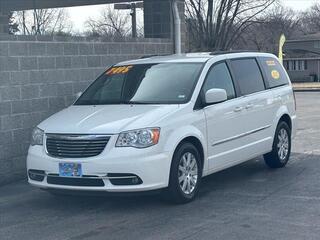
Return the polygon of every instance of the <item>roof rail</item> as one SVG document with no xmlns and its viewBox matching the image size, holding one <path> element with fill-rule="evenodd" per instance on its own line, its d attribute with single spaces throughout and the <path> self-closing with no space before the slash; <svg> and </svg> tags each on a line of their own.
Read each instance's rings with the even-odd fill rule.
<svg viewBox="0 0 320 240">
<path fill-rule="evenodd" d="M 260 52 L 256 50 L 232 50 L 230 51 L 215 51 L 210 53 L 210 55 L 219 55 L 226 54 L 239 53 L 254 52 Z"/>
<path fill-rule="evenodd" d="M 145 55 L 139 58 L 142 59 L 153 57 L 160 56 L 158 55 Z"/>
<path fill-rule="evenodd" d="M 145 55 L 139 58 L 142 59 L 154 57 L 156 57 L 169 56 L 173 54 L 163 54 L 157 55 L 159 54 L 152 54 L 154 55 L 150 54 L 151 55 Z"/>
</svg>

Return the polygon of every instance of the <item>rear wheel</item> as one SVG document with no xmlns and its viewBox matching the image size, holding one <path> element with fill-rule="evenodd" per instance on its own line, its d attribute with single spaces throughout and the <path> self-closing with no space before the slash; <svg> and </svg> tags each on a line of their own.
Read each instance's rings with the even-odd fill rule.
<svg viewBox="0 0 320 240">
<path fill-rule="evenodd" d="M 176 203 L 187 203 L 195 199 L 198 192 L 202 174 L 201 157 L 197 148 L 193 144 L 189 143 L 182 143 L 178 148 L 174 154 L 171 167 L 169 185 L 168 190 L 166 194 L 168 199 Z"/>
<path fill-rule="evenodd" d="M 273 148 L 272 152 L 268 153 L 269 154 L 264 155 L 265 163 L 271 168 L 280 168 L 285 167 L 288 162 L 290 156 L 291 150 L 291 131 L 287 123 L 285 122 L 280 122 L 277 127 L 274 139 Z"/>
</svg>

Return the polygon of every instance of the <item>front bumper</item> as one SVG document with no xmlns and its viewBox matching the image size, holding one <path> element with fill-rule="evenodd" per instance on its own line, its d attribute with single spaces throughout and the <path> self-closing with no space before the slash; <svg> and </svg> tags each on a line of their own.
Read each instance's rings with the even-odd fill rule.
<svg viewBox="0 0 320 240">
<path fill-rule="evenodd" d="M 171 161 L 172 156 L 170 152 L 164 152 L 158 151 L 157 146 L 145 149 L 125 148 L 115 148 L 112 141 L 102 153 L 95 157 L 80 159 L 60 159 L 52 157 L 46 154 L 44 146 L 30 146 L 27 159 L 27 167 L 28 173 L 31 170 L 43 171 L 43 181 L 38 181 L 32 180 L 28 174 L 28 180 L 31 185 L 41 188 L 46 189 L 77 190 L 88 191 L 127 192 L 134 192 L 154 190 L 164 188 L 168 186 Z M 78 181 L 97 179 L 101 182 L 103 182 L 103 186 L 99 185 L 87 186 L 79 184 L 72 185 L 72 180 L 68 179 L 68 185 L 59 184 L 60 180 L 59 174 L 59 163 L 68 163 L 66 162 L 77 163 L 81 163 L 82 167 L 83 177 Z M 115 185 L 111 183 L 116 177 L 121 178 L 128 176 L 137 175 L 143 182 L 135 185 Z M 49 178 L 58 180 L 58 184 L 53 184 Z"/>
</svg>

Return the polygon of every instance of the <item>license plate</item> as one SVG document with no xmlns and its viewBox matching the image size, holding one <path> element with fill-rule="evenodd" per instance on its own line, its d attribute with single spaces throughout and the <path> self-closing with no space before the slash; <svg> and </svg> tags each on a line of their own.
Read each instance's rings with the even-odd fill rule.
<svg viewBox="0 0 320 240">
<path fill-rule="evenodd" d="M 64 177 L 81 177 L 82 175 L 82 168 L 81 164 L 77 163 L 59 163 L 59 176 Z"/>
</svg>

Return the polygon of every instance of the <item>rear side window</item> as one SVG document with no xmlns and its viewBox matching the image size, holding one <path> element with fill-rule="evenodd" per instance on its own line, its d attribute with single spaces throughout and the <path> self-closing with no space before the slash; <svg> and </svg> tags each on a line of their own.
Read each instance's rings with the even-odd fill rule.
<svg viewBox="0 0 320 240">
<path fill-rule="evenodd" d="M 265 72 L 269 88 L 272 88 L 280 86 L 287 85 L 289 82 L 286 74 L 285 71 L 279 62 L 275 59 L 274 58 L 262 57 L 260 60 L 262 67 Z"/>
<path fill-rule="evenodd" d="M 207 76 L 205 83 L 203 87 L 203 92 L 205 93 L 209 90 L 214 88 L 225 89 L 227 93 L 228 99 L 232 99 L 235 98 L 235 92 L 233 82 L 230 73 L 226 64 L 227 63 L 219 63 L 211 68 Z"/>
<path fill-rule="evenodd" d="M 254 59 L 237 59 L 231 61 L 231 65 L 236 79 L 238 81 L 240 90 L 242 95 L 246 95 L 254 93 L 265 90 L 265 88 L 263 78 L 260 69 L 256 60 Z"/>
</svg>

